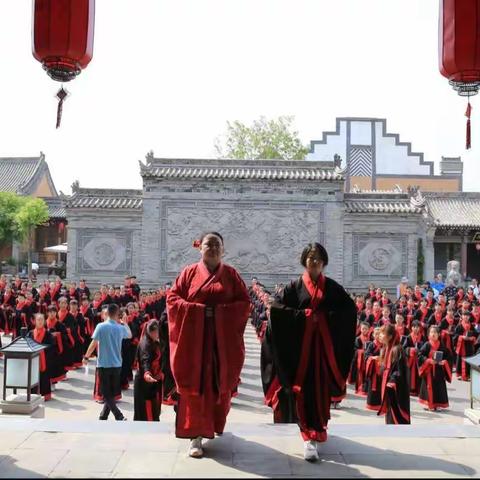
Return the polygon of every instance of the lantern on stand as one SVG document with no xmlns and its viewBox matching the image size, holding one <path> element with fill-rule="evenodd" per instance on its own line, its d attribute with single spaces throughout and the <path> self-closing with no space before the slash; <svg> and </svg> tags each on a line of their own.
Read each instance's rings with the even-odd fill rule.
<svg viewBox="0 0 480 480">
<path fill-rule="evenodd" d="M 71 81 L 85 69 L 91 60 L 93 53 L 95 0 L 34 0 L 32 47 L 34 57 L 38 60 L 51 78 L 62 83 Z M 57 93 L 58 103 L 56 128 L 60 127 L 63 103 L 69 93 L 62 86 Z"/>
<path fill-rule="evenodd" d="M 447 78 L 450 84 L 459 95 L 468 98 L 467 108 L 465 114 L 467 118 L 466 146 L 468 150 L 471 145 L 471 130 L 470 121 L 471 111 L 470 96 L 476 95 L 480 88 L 480 0 L 440 0 L 439 35 L 439 65 L 441 74 Z"/>
</svg>

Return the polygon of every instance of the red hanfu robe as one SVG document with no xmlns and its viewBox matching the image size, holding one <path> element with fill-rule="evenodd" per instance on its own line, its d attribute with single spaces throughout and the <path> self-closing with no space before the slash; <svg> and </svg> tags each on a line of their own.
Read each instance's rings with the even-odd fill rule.
<svg viewBox="0 0 480 480">
<path fill-rule="evenodd" d="M 237 388 L 244 361 L 245 353 L 243 336 L 250 310 L 250 298 L 245 284 L 233 267 L 221 263 L 214 273 L 210 273 L 202 261 L 185 268 L 176 280 L 174 285 L 167 295 L 167 310 L 168 318 L 171 368 L 179 396 L 176 423 L 176 436 L 180 438 L 194 438 L 198 436 L 213 438 L 215 433 L 222 433 L 230 407 L 232 392 Z M 213 318 L 206 317 L 206 306 L 213 307 L 214 313 Z"/>
</svg>

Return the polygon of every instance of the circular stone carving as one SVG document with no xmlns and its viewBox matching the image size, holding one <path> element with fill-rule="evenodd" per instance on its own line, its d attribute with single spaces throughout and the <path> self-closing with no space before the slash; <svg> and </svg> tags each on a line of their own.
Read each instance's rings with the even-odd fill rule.
<svg viewBox="0 0 480 480">
<path fill-rule="evenodd" d="M 104 266 L 110 265 L 115 259 L 115 254 L 114 250 L 110 244 L 106 243 L 102 243 L 94 247 L 94 259 L 99 265 Z"/>
<path fill-rule="evenodd" d="M 368 260 L 370 266 L 374 269 L 378 271 L 382 271 L 388 268 L 391 260 L 391 255 L 389 251 L 384 248 L 379 247 L 372 251 L 370 256 Z"/>
</svg>

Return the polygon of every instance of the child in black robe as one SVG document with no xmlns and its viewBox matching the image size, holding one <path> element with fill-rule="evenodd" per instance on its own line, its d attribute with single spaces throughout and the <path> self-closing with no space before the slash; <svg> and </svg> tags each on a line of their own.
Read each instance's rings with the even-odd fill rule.
<svg viewBox="0 0 480 480">
<path fill-rule="evenodd" d="M 410 403 L 409 380 L 408 370 L 406 358 L 402 348 L 399 344 L 394 325 L 387 325 L 382 328 L 381 338 L 383 345 L 381 356 L 382 392 L 382 404 L 377 415 L 385 415 L 386 424 L 410 424 Z"/>
<path fill-rule="evenodd" d="M 366 369 L 365 373 L 366 383 L 365 391 L 367 392 L 366 407 L 368 410 L 379 411 L 381 404 L 381 381 L 379 357 L 381 352 L 382 344 L 380 340 L 381 327 L 374 328 L 373 336 L 374 340 L 367 345 L 365 353 Z"/>
<path fill-rule="evenodd" d="M 51 381 L 52 373 L 54 365 L 57 347 L 55 339 L 51 333 L 46 329 L 44 315 L 37 313 L 35 316 L 35 328 L 31 330 L 26 335 L 39 343 L 48 347 L 44 350 L 40 352 L 39 367 L 40 372 L 39 379 L 39 383 L 38 387 L 33 388 L 31 393 L 40 394 L 44 399 L 46 401 L 50 400 L 52 396 Z"/>
<path fill-rule="evenodd" d="M 454 340 L 455 350 L 457 354 L 456 363 L 456 375 L 459 380 L 466 381 L 470 381 L 470 365 L 465 360 L 466 358 L 475 355 L 475 344 L 478 336 L 477 332 L 470 321 L 470 312 L 464 312 L 460 322 L 455 329 Z"/>
<path fill-rule="evenodd" d="M 456 353 L 454 347 L 454 342 L 455 330 L 459 320 L 455 317 L 455 313 L 453 309 L 449 308 L 446 310 L 446 314 L 442 321 L 440 325 L 440 338 L 442 342 L 449 352 L 449 361 L 450 367 L 452 370 L 456 360 Z"/>
<path fill-rule="evenodd" d="M 402 346 L 405 352 L 409 371 L 410 383 L 410 394 L 413 396 L 417 396 L 420 388 L 420 377 L 418 367 L 418 352 L 425 342 L 425 338 L 422 333 L 422 328 L 418 320 L 414 320 L 412 323 L 412 332 L 402 340 Z"/>
<path fill-rule="evenodd" d="M 57 314 L 57 309 L 54 305 L 50 305 L 47 310 L 47 330 L 54 336 L 57 347 L 55 350 L 55 354 L 52 359 L 51 382 L 53 385 L 65 379 L 66 377 L 65 360 L 64 351 L 65 347 L 68 343 L 67 334 L 65 326 L 58 321 Z"/>
<path fill-rule="evenodd" d="M 370 331 L 370 326 L 367 321 L 360 324 L 360 335 L 355 338 L 355 351 L 351 366 L 350 372 L 347 383 L 355 385 L 355 393 L 362 396 L 366 396 L 366 391 L 364 390 L 365 382 L 365 350 L 368 344 L 371 340 Z"/>
<path fill-rule="evenodd" d="M 159 323 L 155 320 L 151 320 L 146 326 L 137 350 L 137 356 L 139 368 L 135 376 L 134 385 L 134 421 L 159 421 L 161 412 L 163 375 L 161 367 L 161 361 L 162 353 L 159 338 Z"/>
<path fill-rule="evenodd" d="M 432 326 L 429 330 L 429 341 L 424 344 L 420 350 L 419 355 L 419 370 L 421 377 L 421 384 L 419 396 L 419 402 L 424 405 L 431 411 L 435 411 L 439 408 L 448 408 L 449 404 L 446 382 L 451 383 L 452 375 L 448 359 L 449 354 L 448 349 L 444 346 L 440 340 L 440 332 L 438 327 Z"/>
</svg>

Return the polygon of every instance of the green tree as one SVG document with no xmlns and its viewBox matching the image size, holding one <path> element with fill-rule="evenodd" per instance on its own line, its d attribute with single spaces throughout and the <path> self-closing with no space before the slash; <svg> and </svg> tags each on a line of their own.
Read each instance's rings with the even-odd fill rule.
<svg viewBox="0 0 480 480">
<path fill-rule="evenodd" d="M 49 218 L 49 214 L 48 207 L 42 199 L 27 197 L 22 197 L 22 202 L 15 214 L 16 236 L 17 238 L 25 243 L 27 248 L 28 274 L 31 274 L 31 255 L 33 247 L 34 231 L 36 226 L 46 223 Z"/>
<path fill-rule="evenodd" d="M 310 149 L 302 144 L 297 131 L 293 130 L 293 116 L 281 116 L 276 119 L 267 120 L 263 115 L 249 126 L 239 121 L 227 122 L 227 130 L 223 137 L 216 138 L 215 149 L 219 158 L 246 159 L 267 159 L 303 160 Z"/>
<path fill-rule="evenodd" d="M 17 225 L 15 221 L 15 216 L 23 202 L 23 198 L 11 192 L 0 192 L 0 247 L 16 239 L 17 235 Z"/>
</svg>

